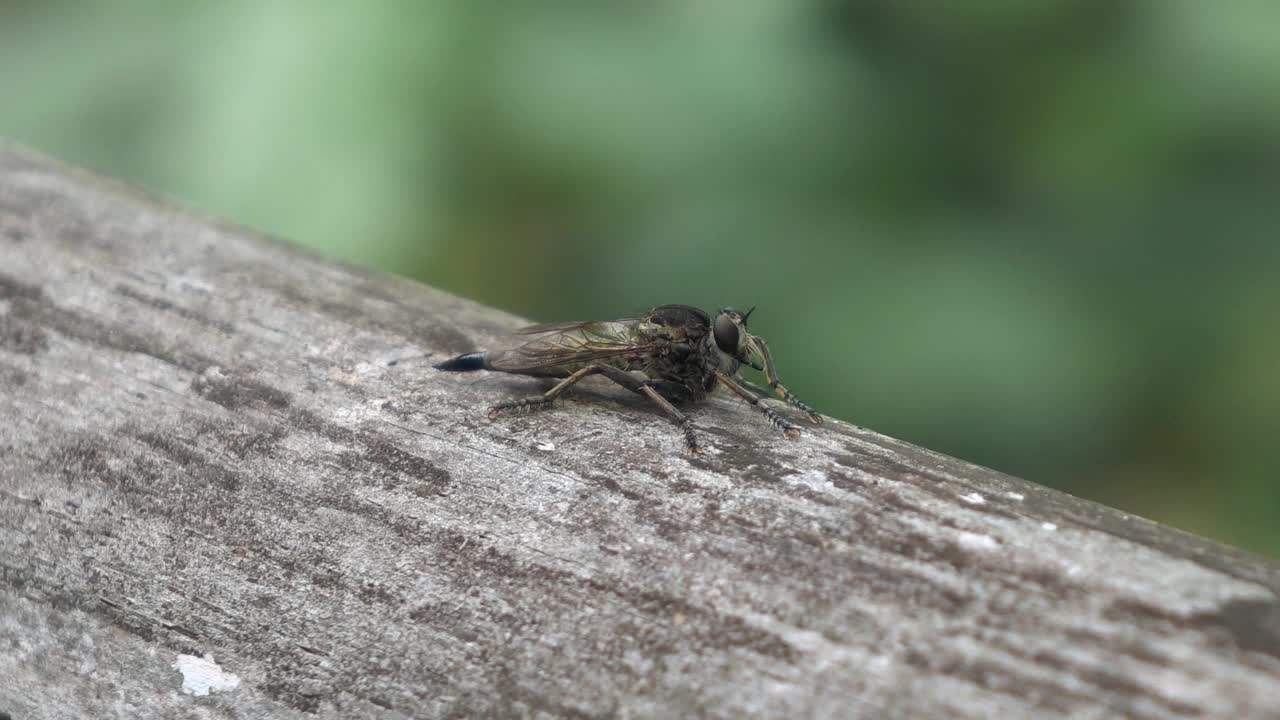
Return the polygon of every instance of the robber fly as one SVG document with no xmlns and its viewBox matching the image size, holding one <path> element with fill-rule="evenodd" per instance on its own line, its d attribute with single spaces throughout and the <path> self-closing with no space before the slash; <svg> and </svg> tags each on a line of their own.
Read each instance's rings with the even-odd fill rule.
<svg viewBox="0 0 1280 720">
<path fill-rule="evenodd" d="M 510 348 L 462 354 L 433 366 L 438 370 L 462 372 L 484 370 L 562 379 L 542 395 L 500 403 L 488 409 L 490 420 L 506 413 L 545 410 L 568 388 L 589 375 L 600 374 L 626 388 L 647 397 L 682 430 L 688 452 L 700 452 L 689 418 L 672 403 L 700 401 L 721 385 L 758 409 L 772 425 L 791 439 L 799 437 L 799 428 L 760 399 L 773 393 L 805 414 L 813 424 L 821 424 L 822 417 L 788 390 L 780 382 L 765 340 L 746 331 L 749 311 L 744 314 L 730 308 L 721 309 L 714 319 L 698 308 L 684 305 L 661 305 L 636 318 L 537 325 L 516 332 L 528 339 Z M 769 389 L 744 380 L 738 372 L 742 364 L 766 373 Z"/>
</svg>

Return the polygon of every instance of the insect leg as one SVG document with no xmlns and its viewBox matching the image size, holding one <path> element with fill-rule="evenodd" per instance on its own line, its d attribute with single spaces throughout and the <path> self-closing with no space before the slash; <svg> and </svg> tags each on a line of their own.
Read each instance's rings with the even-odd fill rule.
<svg viewBox="0 0 1280 720">
<path fill-rule="evenodd" d="M 733 380 L 740 385 L 763 399 L 772 398 L 774 393 L 769 389 L 747 380 L 739 375 L 734 375 Z"/>
<path fill-rule="evenodd" d="M 625 371 L 609 366 L 602 366 L 599 371 L 622 386 L 628 389 L 646 396 L 662 410 L 664 414 L 680 428 L 683 434 L 687 451 L 692 454 L 700 453 L 696 435 L 693 431 L 691 422 L 687 416 L 673 405 L 655 389 L 652 383 L 640 380 Z"/>
<path fill-rule="evenodd" d="M 812 424 L 822 424 L 822 418 L 814 409 L 795 396 L 791 391 L 781 384 L 773 361 L 770 354 L 766 341 L 756 335 L 753 339 L 759 349 L 764 361 L 766 374 L 770 386 L 777 395 L 789 404 L 804 412 Z"/>
<path fill-rule="evenodd" d="M 772 408 L 764 404 L 759 397 L 740 385 L 737 381 L 720 372 L 716 372 L 717 381 L 759 410 L 771 424 L 783 432 L 788 439 L 797 439 L 799 435 L 799 428 L 787 420 L 780 414 Z"/>
<path fill-rule="evenodd" d="M 491 420 L 506 412 L 531 412 L 549 409 L 556 397 L 569 387 L 584 378 L 602 371 L 603 366 L 593 365 L 578 370 L 562 380 L 542 395 L 499 403 L 489 408 L 488 416 Z"/>
</svg>

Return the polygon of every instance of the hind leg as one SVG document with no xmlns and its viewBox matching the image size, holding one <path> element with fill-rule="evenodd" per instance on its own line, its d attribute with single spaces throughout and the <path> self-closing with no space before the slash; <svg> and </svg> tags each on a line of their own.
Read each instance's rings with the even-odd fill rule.
<svg viewBox="0 0 1280 720">
<path fill-rule="evenodd" d="M 490 421 L 506 413 L 529 413 L 549 409 L 558 396 L 571 386 L 586 377 L 601 372 L 604 366 L 592 365 L 579 370 L 566 377 L 542 395 L 499 403 L 490 407 L 487 413 Z"/>
<path fill-rule="evenodd" d="M 641 380 L 623 370 L 605 365 L 592 365 L 577 371 L 567 377 L 542 395 L 500 403 L 491 407 L 488 412 L 489 419 L 494 419 L 502 414 L 510 412 L 533 412 L 547 409 L 551 407 L 556 397 L 572 385 L 593 374 L 602 374 L 627 389 L 646 396 L 670 419 L 682 430 L 687 451 L 691 453 L 701 452 L 689 418 L 656 390 L 653 383 Z"/>
</svg>

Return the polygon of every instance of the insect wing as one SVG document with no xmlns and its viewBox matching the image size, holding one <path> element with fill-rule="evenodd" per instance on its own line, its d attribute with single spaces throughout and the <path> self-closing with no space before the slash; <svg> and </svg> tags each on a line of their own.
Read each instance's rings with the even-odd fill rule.
<svg viewBox="0 0 1280 720">
<path fill-rule="evenodd" d="M 639 322 L 632 320 L 604 322 L 565 323 L 530 327 L 516 332 L 535 336 L 515 348 L 491 353 L 488 362 L 493 369 L 509 372 L 525 372 L 561 366 L 578 365 L 626 355 L 641 356 L 656 349 L 656 343 L 643 337 L 639 330 Z"/>
<path fill-rule="evenodd" d="M 610 323 L 598 321 L 574 321 L 531 325 L 515 330 L 513 334 L 522 335 L 531 335 L 546 334 L 556 332 L 563 332 L 580 329 L 589 326 L 595 326 L 635 322 L 629 318 Z"/>
</svg>

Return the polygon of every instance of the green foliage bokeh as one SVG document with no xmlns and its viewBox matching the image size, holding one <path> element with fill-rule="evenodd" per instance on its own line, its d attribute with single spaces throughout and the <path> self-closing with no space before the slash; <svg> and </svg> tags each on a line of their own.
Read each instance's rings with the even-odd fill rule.
<svg viewBox="0 0 1280 720">
<path fill-rule="evenodd" d="M 745 0 L 741 2 L 403 2 L 326 4 L 293 0 L 199 4 L 153 0 L 108 4 L 6 3 L 0 10 L 0 134 L 350 261 L 402 273 L 538 320 L 620 316 L 663 302 L 758 307 L 752 327 L 768 338 L 792 389 L 824 411 L 870 428 L 1280 557 L 1280 340 L 1275 316 L 1280 307 L 1280 42 L 1280 4 L 1257 2 L 1057 0 L 1035 3 L 902 3 L 889 0 Z"/>
</svg>

